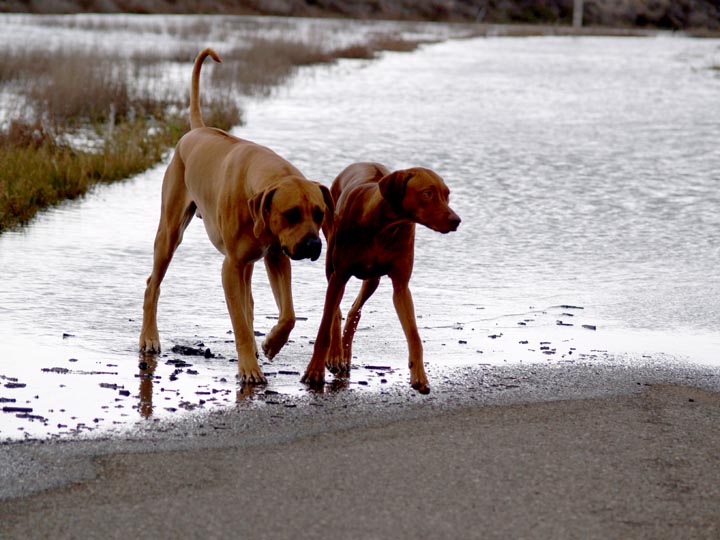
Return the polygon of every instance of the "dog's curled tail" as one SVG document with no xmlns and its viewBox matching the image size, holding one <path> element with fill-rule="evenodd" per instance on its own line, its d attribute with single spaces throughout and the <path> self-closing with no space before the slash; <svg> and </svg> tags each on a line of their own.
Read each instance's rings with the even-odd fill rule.
<svg viewBox="0 0 720 540">
<path fill-rule="evenodd" d="M 218 54 L 212 48 L 206 48 L 198 54 L 195 61 L 192 76 L 190 103 L 190 123 L 191 129 L 194 129 L 205 126 L 200 109 L 199 95 L 200 75 L 201 67 L 206 57 L 211 56 L 215 62 L 221 63 L 222 61 Z"/>
</svg>

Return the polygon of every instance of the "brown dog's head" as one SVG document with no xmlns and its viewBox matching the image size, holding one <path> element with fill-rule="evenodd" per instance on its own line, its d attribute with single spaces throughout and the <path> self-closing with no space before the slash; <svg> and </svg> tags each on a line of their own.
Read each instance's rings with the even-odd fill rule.
<svg viewBox="0 0 720 540">
<path fill-rule="evenodd" d="M 257 238 L 268 233 L 278 241 L 284 253 L 293 260 L 310 259 L 314 261 L 319 258 L 322 247 L 319 233 L 323 224 L 331 226 L 334 213 L 334 204 L 329 190 L 323 185 L 300 178 L 290 178 L 274 184 L 251 198 L 248 203 L 250 214 L 254 222 L 253 231 Z"/>
<path fill-rule="evenodd" d="M 412 168 L 393 172 L 382 178 L 379 182 L 379 188 L 384 198 L 390 202 L 394 210 L 400 214 L 408 217 L 414 221 L 444 234 L 456 230 L 461 222 L 460 218 L 449 206 L 449 189 L 440 176 L 431 170 L 423 168 Z"/>
</svg>

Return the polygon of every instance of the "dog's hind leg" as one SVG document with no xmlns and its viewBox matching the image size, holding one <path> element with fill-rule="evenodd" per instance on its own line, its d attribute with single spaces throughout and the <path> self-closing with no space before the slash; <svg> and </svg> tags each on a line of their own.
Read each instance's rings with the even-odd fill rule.
<svg viewBox="0 0 720 540">
<path fill-rule="evenodd" d="M 368 279 L 363 281 L 358 295 L 351 308 L 348 312 L 342 336 L 342 357 L 340 365 L 340 369 L 346 371 L 350 370 L 352 354 L 352 344 L 362 313 L 362 309 L 364 305 L 377 289 L 381 278 Z"/>
<path fill-rule="evenodd" d="M 330 340 L 328 352 L 328 356 L 326 360 L 326 366 L 331 372 L 336 374 L 345 371 L 349 371 L 349 365 L 347 369 L 343 368 L 343 356 L 341 332 L 342 330 L 342 314 L 339 306 L 333 317 L 330 332 Z"/>
<path fill-rule="evenodd" d="M 265 257 L 265 264 L 270 284 L 279 312 L 278 322 L 271 330 L 262 345 L 263 351 L 268 358 L 272 359 L 288 341 L 289 336 L 295 325 L 296 320 L 293 303 L 291 287 L 291 267 L 288 257 L 278 250 L 270 250 Z"/>
<path fill-rule="evenodd" d="M 154 244 L 152 273 L 148 279 L 144 296 L 143 311 L 143 322 L 139 342 L 140 351 L 151 353 L 160 352 L 160 343 L 157 325 L 157 307 L 160 291 L 160 286 L 175 251 L 182 241 L 183 234 L 195 213 L 195 205 L 190 198 L 184 183 L 184 168 L 179 158 L 174 157 L 166 171 L 162 189 L 162 201 L 161 214 Z"/>
</svg>

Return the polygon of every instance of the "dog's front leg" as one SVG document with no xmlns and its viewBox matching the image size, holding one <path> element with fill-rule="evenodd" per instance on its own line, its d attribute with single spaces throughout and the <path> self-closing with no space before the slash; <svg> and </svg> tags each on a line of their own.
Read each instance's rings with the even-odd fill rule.
<svg viewBox="0 0 720 540">
<path fill-rule="evenodd" d="M 424 367 L 422 343 L 418 333 L 412 297 L 408 285 L 407 281 L 393 279 L 393 302 L 407 340 L 409 352 L 409 364 L 411 379 L 411 386 L 422 394 L 430 393 L 430 389 Z"/>
<path fill-rule="evenodd" d="M 271 288 L 279 311 L 278 323 L 273 327 L 263 343 L 262 347 L 263 351 L 268 358 L 272 359 L 288 341 L 289 336 L 295 325 L 296 320 L 293 303 L 291 287 L 291 268 L 289 258 L 278 250 L 270 250 L 265 257 L 265 263 Z"/>
<path fill-rule="evenodd" d="M 349 278 L 341 278 L 334 272 L 330 277 L 328 284 L 322 318 L 315 343 L 312 357 L 301 380 L 303 382 L 313 386 L 321 385 L 324 381 L 325 364 L 327 357 L 331 339 L 331 332 L 333 321 L 343 296 L 346 284 Z"/>
<path fill-rule="evenodd" d="M 253 267 L 253 263 L 234 260 L 227 256 L 223 263 L 222 272 L 222 281 L 229 313 L 233 327 L 238 358 L 238 376 L 243 383 L 256 384 L 265 384 L 267 381 L 257 362 L 257 350 L 253 328 L 253 312 L 254 306 L 251 289 L 251 282 Z"/>
<path fill-rule="evenodd" d="M 143 319 L 139 342 L 139 350 L 142 352 L 153 353 L 157 353 L 161 351 L 159 333 L 157 323 L 157 308 L 160 291 L 159 280 L 154 279 L 152 275 L 148 280 L 144 296 L 143 309 Z"/>
</svg>

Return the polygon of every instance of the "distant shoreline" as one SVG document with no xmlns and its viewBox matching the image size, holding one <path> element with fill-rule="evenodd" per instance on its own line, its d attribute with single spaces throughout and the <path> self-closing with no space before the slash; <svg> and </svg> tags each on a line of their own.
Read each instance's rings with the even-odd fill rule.
<svg viewBox="0 0 720 540">
<path fill-rule="evenodd" d="M 693 36 L 720 36 L 720 7 L 712 0 L 687 0 L 683 3 L 631 0 L 621 3 L 604 0 L 585 1 L 583 12 L 583 29 L 573 29 L 573 0 L 548 0 L 532 2 L 513 1 L 497 3 L 481 0 L 418 0 L 411 2 L 400 0 L 385 0 L 381 2 L 361 2 L 350 0 L 214 0 L 210 2 L 177 2 L 170 0 L 64 0 L 39 1 L 32 0 L 0 0 L 0 13 L 57 14 L 72 14 L 87 13 L 245 15 L 409 21 L 475 23 L 492 26 L 501 25 L 517 25 L 524 28 L 535 27 L 567 28 L 568 34 L 588 34 L 633 35 L 656 31 L 680 31 Z"/>
</svg>

